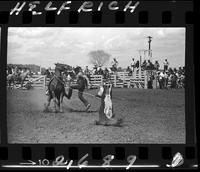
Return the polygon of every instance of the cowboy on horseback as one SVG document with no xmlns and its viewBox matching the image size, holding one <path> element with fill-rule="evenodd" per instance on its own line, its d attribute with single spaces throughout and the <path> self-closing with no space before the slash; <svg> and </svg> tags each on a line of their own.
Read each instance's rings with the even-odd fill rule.
<svg viewBox="0 0 200 172">
<path fill-rule="evenodd" d="M 47 100 L 47 104 L 45 104 L 45 111 L 48 111 L 48 109 L 50 105 L 51 100 L 53 99 L 54 103 L 54 112 L 57 112 L 57 107 L 59 108 L 59 112 L 63 112 L 63 99 L 65 95 L 68 99 L 68 96 L 65 91 L 65 83 L 63 79 L 63 75 L 62 73 L 64 70 L 65 69 L 61 66 L 56 66 L 54 75 L 52 77 L 48 84 L 47 90 L 46 91 L 46 95 L 48 96 Z"/>
<path fill-rule="evenodd" d="M 77 67 L 75 70 L 76 76 L 77 81 L 76 84 L 71 85 L 69 84 L 68 100 L 69 99 L 71 98 L 73 89 L 77 89 L 78 91 L 78 96 L 79 98 L 83 103 L 86 108 L 86 111 L 88 111 L 91 106 L 91 104 L 83 97 L 83 93 L 86 87 L 90 87 L 90 83 L 88 77 L 85 75 L 84 74 L 81 68 Z"/>
</svg>

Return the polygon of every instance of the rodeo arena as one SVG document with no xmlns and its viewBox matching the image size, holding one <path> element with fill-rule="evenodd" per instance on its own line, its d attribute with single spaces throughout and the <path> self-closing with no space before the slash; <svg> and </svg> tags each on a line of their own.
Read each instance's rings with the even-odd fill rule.
<svg viewBox="0 0 200 172">
<path fill-rule="evenodd" d="M 157 143 L 161 144 L 172 143 L 185 143 L 185 102 L 184 98 L 185 90 L 185 67 L 171 68 L 167 58 L 163 58 L 163 62 L 154 59 L 151 47 L 149 45 L 149 49 L 144 49 L 138 50 L 138 57 L 129 58 L 130 64 L 126 69 L 120 68 L 120 61 L 114 57 L 110 63 L 110 67 L 106 67 L 94 65 L 93 68 L 76 66 L 71 66 L 67 64 L 55 62 L 55 69 L 38 67 L 36 71 L 28 65 L 7 64 L 7 105 L 8 127 L 8 137 L 9 143 L 127 143 L 146 144 Z M 161 62 L 164 67 L 160 67 Z"/>
</svg>

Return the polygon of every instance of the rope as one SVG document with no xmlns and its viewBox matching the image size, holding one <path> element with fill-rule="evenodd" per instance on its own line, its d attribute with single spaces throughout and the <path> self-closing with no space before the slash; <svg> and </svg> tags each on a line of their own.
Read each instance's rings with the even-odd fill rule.
<svg viewBox="0 0 200 172">
<path fill-rule="evenodd" d="M 89 93 L 81 92 L 81 93 L 92 96 L 96 98 L 101 99 L 100 97 L 96 97 L 95 95 Z M 122 98 L 116 98 L 115 96 L 115 100 L 120 100 L 124 101 L 126 99 Z M 74 91 L 79 92 L 77 90 Z M 70 89 L 71 89 L 71 88 L 70 87 Z"/>
<path fill-rule="evenodd" d="M 61 80 L 55 75 L 53 76 L 58 79 L 61 83 L 65 85 L 65 84 L 66 83 Z"/>
<path fill-rule="evenodd" d="M 83 92 L 73 89 L 70 87 L 67 88 L 70 89 L 71 89 L 77 92 L 83 93 L 83 94 L 91 96 L 96 98 L 100 99 L 102 98 L 98 97 L 95 95 L 89 93 Z M 56 77 L 59 81 L 65 85 L 66 83 L 62 81 L 55 75 L 53 76 Z M 117 100 L 125 100 L 123 99 L 117 98 Z M 110 78 L 111 87 L 112 85 L 111 79 Z M 115 97 L 115 99 L 116 99 L 116 98 Z"/>
<path fill-rule="evenodd" d="M 75 92 L 79 92 L 93 97 L 101 99 L 100 97 L 95 97 L 97 96 L 89 93 L 79 91 L 75 89 L 73 89 L 69 87 L 68 89 L 71 89 L 75 91 Z"/>
<path fill-rule="evenodd" d="M 86 95 L 87 95 L 100 99 L 102 98 L 98 97 L 95 95 L 89 93 L 83 92 L 73 89 L 73 90 L 77 92 L 80 92 Z M 122 98 L 115 98 L 115 100 L 120 100 L 124 101 L 126 99 Z M 69 87 L 69 89 L 72 89 L 72 88 Z"/>
</svg>

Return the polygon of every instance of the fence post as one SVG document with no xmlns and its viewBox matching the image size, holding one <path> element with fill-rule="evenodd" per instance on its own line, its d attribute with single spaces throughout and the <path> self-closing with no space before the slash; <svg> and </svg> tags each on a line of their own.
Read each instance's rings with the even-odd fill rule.
<svg viewBox="0 0 200 172">
<path fill-rule="evenodd" d="M 45 74 L 44 79 L 43 87 L 45 90 L 46 86 L 46 76 Z"/>
<path fill-rule="evenodd" d="M 125 84 L 125 72 L 123 72 L 123 88 Z"/>
<path fill-rule="evenodd" d="M 148 79 L 146 69 L 144 72 L 145 79 L 144 77 L 144 88 L 147 89 L 147 81 Z"/>
<path fill-rule="evenodd" d="M 103 76 L 101 74 L 101 85 L 103 85 Z"/>
<path fill-rule="evenodd" d="M 116 75 L 115 74 L 113 75 L 114 79 L 113 77 L 114 81 L 114 87 L 116 87 Z"/>
<path fill-rule="evenodd" d="M 141 68 L 142 67 L 139 67 L 139 77 L 140 79 L 142 75 L 141 71 L 142 73 Z"/>
<path fill-rule="evenodd" d="M 135 68 L 132 74 L 132 77 L 135 78 L 136 78 L 136 70 Z"/>
</svg>

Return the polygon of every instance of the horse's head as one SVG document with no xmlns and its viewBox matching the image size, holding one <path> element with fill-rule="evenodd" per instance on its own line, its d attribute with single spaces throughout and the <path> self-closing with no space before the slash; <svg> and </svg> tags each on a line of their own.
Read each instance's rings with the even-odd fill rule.
<svg viewBox="0 0 200 172">
<path fill-rule="evenodd" d="M 31 70 L 30 69 L 26 69 L 26 71 L 24 73 L 29 76 L 32 76 Z"/>
<path fill-rule="evenodd" d="M 63 72 L 63 68 L 61 67 L 56 67 L 55 70 L 55 75 L 59 77 L 61 76 L 61 72 Z"/>
</svg>

